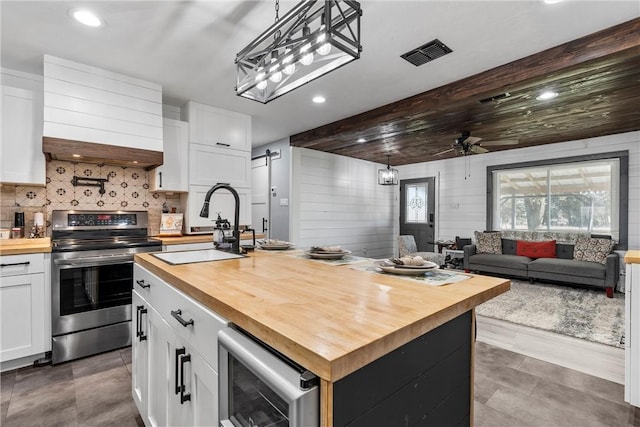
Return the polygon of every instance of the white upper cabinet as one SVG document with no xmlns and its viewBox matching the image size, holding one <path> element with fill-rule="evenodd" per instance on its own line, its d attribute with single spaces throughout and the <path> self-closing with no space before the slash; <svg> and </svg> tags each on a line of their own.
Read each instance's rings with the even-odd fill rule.
<svg viewBox="0 0 640 427">
<path fill-rule="evenodd" d="M 154 169 L 150 177 L 151 191 L 178 192 L 188 192 L 188 166 L 189 162 L 188 155 L 189 151 L 188 136 L 188 125 L 186 122 L 165 118 L 163 122 L 163 137 L 164 141 L 163 158 L 163 165 Z"/>
<path fill-rule="evenodd" d="M 160 85 L 98 68 L 47 55 L 44 55 L 44 137 L 87 142 L 161 152 L 163 147 L 162 89 Z"/>
<path fill-rule="evenodd" d="M 195 143 L 207 145 L 214 147 L 247 151 L 251 151 L 251 117 L 243 114 L 224 110 L 210 106 L 188 101 L 183 108 L 183 120 L 189 122 L 189 141 Z"/>
<path fill-rule="evenodd" d="M 190 101 L 182 107 L 182 119 L 189 122 L 189 192 L 187 197 L 182 200 L 182 207 L 185 213 L 185 228 L 189 234 L 212 232 L 219 211 L 222 218 L 227 219 L 233 224 L 235 201 L 230 192 L 224 191 L 216 192 L 211 199 L 209 219 L 198 217 L 207 192 L 216 183 L 227 183 L 238 192 L 240 201 L 240 221 L 238 225 L 251 224 L 251 117 L 243 114 L 228 111 Z"/>
<path fill-rule="evenodd" d="M 42 151 L 42 93 L 25 89 L 7 86 L 2 86 L 1 116 L 0 167 L 0 182 L 6 183 L 40 185 L 45 185 L 45 157 Z"/>
<path fill-rule="evenodd" d="M 212 186 L 218 183 L 225 183 L 235 187 L 251 187 L 251 166 L 249 153 L 237 150 L 223 149 L 201 144 L 190 144 L 189 162 L 190 166 L 189 173 L 189 183 L 192 185 L 205 185 Z"/>
</svg>

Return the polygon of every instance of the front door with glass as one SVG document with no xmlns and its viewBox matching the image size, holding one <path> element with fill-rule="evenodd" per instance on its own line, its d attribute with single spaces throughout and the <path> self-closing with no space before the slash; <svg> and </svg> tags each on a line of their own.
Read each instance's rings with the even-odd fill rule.
<svg viewBox="0 0 640 427">
<path fill-rule="evenodd" d="M 417 245 L 418 251 L 434 251 L 435 219 L 435 177 L 428 177 L 419 179 L 401 180 L 400 184 L 401 202 L 400 207 L 400 235 L 413 235 Z"/>
</svg>

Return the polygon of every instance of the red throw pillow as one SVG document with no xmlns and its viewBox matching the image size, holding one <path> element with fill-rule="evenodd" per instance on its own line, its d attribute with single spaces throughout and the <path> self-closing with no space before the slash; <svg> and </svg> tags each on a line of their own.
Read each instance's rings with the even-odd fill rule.
<svg viewBox="0 0 640 427">
<path fill-rule="evenodd" d="M 516 245 L 516 255 L 529 257 L 530 258 L 556 258 L 556 240 L 536 242 L 517 240 Z"/>
</svg>

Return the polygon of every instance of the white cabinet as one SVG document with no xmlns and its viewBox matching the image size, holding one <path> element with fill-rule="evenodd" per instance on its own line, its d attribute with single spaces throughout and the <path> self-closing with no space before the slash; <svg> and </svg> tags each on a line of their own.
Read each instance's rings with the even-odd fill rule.
<svg viewBox="0 0 640 427">
<path fill-rule="evenodd" d="M 0 146 L 0 182 L 7 183 L 41 185 L 45 185 L 45 157 L 42 151 L 42 95 L 30 90 L 6 86 L 2 86 L 1 117 L 2 128 Z"/>
<path fill-rule="evenodd" d="M 188 167 L 189 161 L 188 157 L 189 153 L 188 140 L 188 124 L 185 122 L 165 118 L 163 122 L 163 165 L 154 169 L 150 176 L 150 190 L 161 192 L 184 192 L 188 191 Z"/>
<path fill-rule="evenodd" d="M 194 185 L 206 185 L 210 187 L 218 183 L 225 183 L 235 187 L 251 187 L 251 164 L 250 157 L 247 152 L 226 149 L 222 149 L 201 144 L 191 143 L 189 153 L 189 184 Z"/>
<path fill-rule="evenodd" d="M 170 354 L 173 358 L 171 365 L 175 367 L 178 374 L 177 379 L 178 386 L 174 391 L 176 397 L 170 401 L 169 418 L 169 425 L 176 426 L 217 426 L 219 421 L 218 406 L 218 374 L 193 347 L 185 340 L 174 334 L 171 340 L 172 350 Z"/>
<path fill-rule="evenodd" d="M 185 229 L 188 234 L 212 232 L 218 212 L 233 225 L 234 215 L 234 199 L 227 191 L 220 191 L 214 194 L 210 204 L 210 218 L 199 217 L 206 193 L 210 188 L 218 183 L 230 184 L 240 195 L 240 225 L 251 224 L 251 117 L 246 115 L 188 101 L 182 108 L 182 119 L 189 122 L 189 194 L 182 199 L 182 208 L 185 214 Z"/>
<path fill-rule="evenodd" d="M 171 364 L 172 340 L 173 335 L 170 327 L 164 319 L 160 316 L 156 310 L 150 307 L 149 312 L 149 343 L 148 382 L 149 392 L 147 396 L 147 419 L 143 418 L 148 426 L 159 427 L 169 426 L 171 403 L 174 398 L 174 392 L 171 388 L 177 380 L 174 375 L 175 371 Z"/>
<path fill-rule="evenodd" d="M 136 287 L 134 291 L 132 332 L 135 339 L 132 350 L 132 391 L 134 400 L 147 426 L 218 425 L 217 331 L 229 325 L 227 321 L 140 266 L 136 264 L 134 268 Z M 140 340 L 140 331 L 146 339 Z"/>
<path fill-rule="evenodd" d="M 132 368 L 132 396 L 135 403 L 139 410 L 142 419 L 147 419 L 148 386 L 149 344 L 148 338 L 149 326 L 149 307 L 147 302 L 134 290 L 132 294 L 132 352 L 131 356 Z"/>
<path fill-rule="evenodd" d="M 4 362 L 39 354 L 51 349 L 50 294 L 50 289 L 47 285 L 49 273 L 47 262 L 50 258 L 48 254 L 18 255 L 0 256 L 0 324 L 0 361 Z"/>
<path fill-rule="evenodd" d="M 625 300 L 625 387 L 624 400 L 634 406 L 640 407 L 640 263 L 626 263 Z"/>
<path fill-rule="evenodd" d="M 189 122 L 189 141 L 195 143 L 207 145 L 214 147 L 233 149 L 244 151 L 251 151 L 251 117 L 246 115 L 229 111 L 206 105 L 193 102 L 188 102 L 183 107 L 183 120 Z"/>
</svg>

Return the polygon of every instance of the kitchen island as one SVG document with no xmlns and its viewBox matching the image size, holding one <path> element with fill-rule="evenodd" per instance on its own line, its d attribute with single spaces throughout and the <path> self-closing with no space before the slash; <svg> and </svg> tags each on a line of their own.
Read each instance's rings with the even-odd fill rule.
<svg viewBox="0 0 640 427">
<path fill-rule="evenodd" d="M 182 292 L 311 371 L 321 378 L 320 421 L 323 426 L 348 424 L 365 425 L 373 418 L 387 426 L 401 413 L 413 424 L 426 419 L 422 401 L 411 404 L 417 392 L 444 411 L 442 417 L 455 412 L 459 424 L 472 424 L 474 307 L 508 290 L 510 280 L 472 275 L 467 280 L 444 286 L 430 286 L 385 274 L 372 273 L 300 258 L 293 253 L 256 251 L 247 258 L 171 266 L 150 254 L 135 254 L 136 263 Z M 397 409 L 398 405 L 410 407 Z"/>
</svg>

